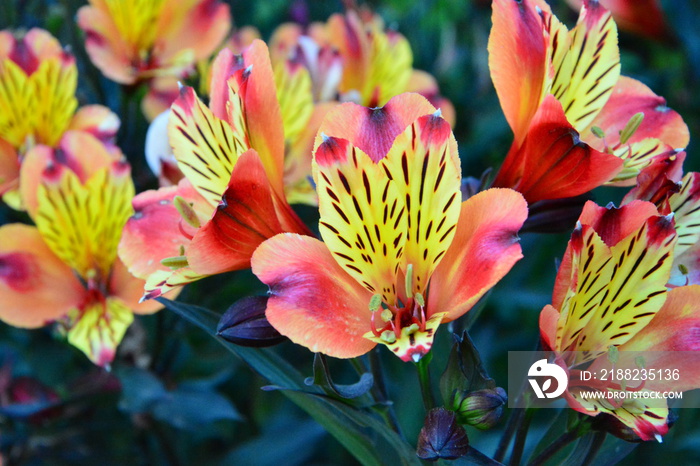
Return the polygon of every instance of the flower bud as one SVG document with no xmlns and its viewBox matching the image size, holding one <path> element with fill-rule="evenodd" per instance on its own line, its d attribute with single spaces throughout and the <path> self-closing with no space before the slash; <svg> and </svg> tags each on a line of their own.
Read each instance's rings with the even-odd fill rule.
<svg viewBox="0 0 700 466">
<path fill-rule="evenodd" d="M 420 432 L 416 453 L 419 458 L 430 461 L 436 461 L 439 459 L 455 459 L 463 456 L 467 454 L 469 450 L 469 443 L 467 435 L 463 427 L 458 424 L 455 413 L 442 408 L 435 408 L 430 411 L 426 417 L 424 425 Z"/>
<path fill-rule="evenodd" d="M 504 407 L 507 401 L 507 396 L 505 390 L 499 386 L 494 389 L 484 389 L 472 392 L 461 398 L 457 397 L 455 400 L 455 409 L 457 412 L 458 419 L 461 424 L 468 424 L 483 430 L 491 428 L 499 421 L 502 415 Z"/>
<path fill-rule="evenodd" d="M 266 319 L 265 313 L 268 297 L 252 296 L 241 299 L 233 304 L 223 315 L 217 328 L 217 335 L 230 342 L 238 345 L 252 347 L 263 347 L 276 345 L 286 339 Z"/>
</svg>

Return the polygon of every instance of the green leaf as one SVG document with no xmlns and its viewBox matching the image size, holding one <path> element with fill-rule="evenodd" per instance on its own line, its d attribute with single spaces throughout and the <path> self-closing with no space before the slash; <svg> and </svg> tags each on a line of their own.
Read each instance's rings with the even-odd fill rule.
<svg viewBox="0 0 700 466">
<path fill-rule="evenodd" d="M 216 329 L 220 316 L 207 309 L 162 298 L 156 298 L 167 308 L 208 333 L 227 349 L 239 357 L 255 371 L 272 384 L 289 389 L 280 391 L 318 422 L 364 465 L 402 464 L 407 465 L 421 465 L 412 446 L 407 443 L 395 432 L 374 416 L 327 397 L 310 393 L 304 393 L 295 390 L 308 390 L 304 383 L 304 378 L 301 373 L 269 348 L 258 349 L 236 346 L 216 336 Z"/>
<path fill-rule="evenodd" d="M 492 390 L 496 387 L 495 382 L 488 374 L 483 366 L 479 352 L 471 340 L 467 331 L 464 331 L 461 337 L 455 334 L 454 336 L 456 341 L 451 351 L 447 366 L 440 380 L 440 391 L 446 406 L 452 406 L 454 395 L 459 392 L 469 392 L 487 388 Z"/>
</svg>

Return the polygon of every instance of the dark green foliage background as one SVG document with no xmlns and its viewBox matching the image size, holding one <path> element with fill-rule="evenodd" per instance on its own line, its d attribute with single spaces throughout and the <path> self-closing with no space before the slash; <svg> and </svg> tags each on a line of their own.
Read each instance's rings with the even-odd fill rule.
<svg viewBox="0 0 700 466">
<path fill-rule="evenodd" d="M 355 459 L 303 412 L 278 393 L 259 390 L 267 383 L 203 332 L 168 311 L 137 319 L 109 377 L 47 329 L 28 331 L 0 325 L 0 366 L 12 365 L 13 374 L 30 376 L 53 388 L 63 399 L 57 416 L 37 422 L 27 422 L 0 415 L 0 450 L 18 464 L 150 464 L 227 464 L 288 465 L 355 464 Z M 459 142 L 464 175 L 478 177 L 488 167 L 498 168 L 512 140 L 489 77 L 486 48 L 491 16 L 489 0 L 387 0 L 367 2 L 393 27 L 405 34 L 413 47 L 415 67 L 429 71 L 437 77 L 443 94 L 453 101 L 457 111 L 456 137 Z M 498 385 L 506 386 L 507 350 L 531 350 L 538 339 L 538 311 L 549 302 L 555 271 L 555 259 L 563 254 L 568 234 L 522 236 L 525 257 L 493 291 L 470 331 Z M 87 58 L 74 15 L 83 2 L 76 0 L 0 0 L 0 28 L 46 27 L 76 54 L 80 71 L 78 95 L 81 104 L 102 103 L 115 110 L 123 121 L 118 142 L 131 162 L 138 191 L 156 187 L 156 182 L 144 164 L 143 144 L 147 123 L 138 109 L 137 96 L 128 98 L 117 85 L 105 79 Z M 668 100 L 669 106 L 681 113 L 690 128 L 691 139 L 700 132 L 700 5 L 692 0 L 663 1 L 676 40 L 665 45 L 621 33 L 622 73 L 639 79 Z M 639 445 L 622 464 L 700 464 L 700 412 L 687 408 L 662 444 Z M 344 8 L 340 1 L 304 1 L 263 0 L 255 2 L 230 1 L 236 26 L 256 25 L 266 39 L 277 24 L 290 19 L 290 11 L 307 5 L 310 20 L 321 21 Z M 380 350 L 399 418 L 409 441 L 414 445 L 425 414 L 414 368 Z M 179 299 L 221 312 L 242 295 L 264 294 L 266 289 L 248 270 L 210 278 L 187 288 Z M 239 414 L 198 398 L 188 413 L 175 394 L 193 387 L 214 397 L 225 396 Z M 157 413 L 138 413 L 134 403 L 147 402 L 152 380 L 159 380 L 172 403 L 165 403 Z M 287 342 L 276 349 L 303 373 L 311 376 L 312 354 Z M 468 428 L 471 443 L 486 454 L 493 454 L 504 422 L 487 433 Z M 451 337 L 445 328 L 438 335 L 431 367 L 435 380 L 445 366 Z M 556 411 L 542 410 L 536 415 L 527 449 L 532 449 L 552 421 Z M 331 368 L 341 384 L 357 379 L 348 362 L 332 361 Z M 620 200 L 624 190 L 608 188 L 595 191 L 594 198 L 601 204 Z M 0 223 L 28 222 L 27 216 L 0 206 Z M 562 2 L 553 2 L 553 10 L 570 26 L 577 16 Z M 685 169 L 700 169 L 700 156 L 692 139 Z M 104 390 L 104 379 L 117 376 L 130 390 Z M 312 225 L 316 215 L 312 209 L 299 210 Z M 139 372 L 131 368 L 137 361 L 148 370 Z"/>
</svg>

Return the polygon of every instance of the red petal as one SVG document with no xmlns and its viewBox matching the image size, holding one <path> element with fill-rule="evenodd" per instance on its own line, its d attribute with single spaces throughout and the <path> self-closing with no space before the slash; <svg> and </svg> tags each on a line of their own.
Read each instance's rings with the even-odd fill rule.
<svg viewBox="0 0 700 466">
<path fill-rule="evenodd" d="M 333 357 L 344 358 L 355 357 L 365 353 L 374 347 L 374 343 L 362 336 L 371 329 L 370 324 L 371 312 L 368 306 L 372 295 L 355 281 L 339 266 L 323 243 L 313 238 L 294 234 L 283 234 L 276 236 L 262 244 L 253 255 L 252 262 L 253 271 L 259 279 L 271 288 L 266 315 L 270 323 L 283 335 L 315 352 L 321 352 Z"/>
<path fill-rule="evenodd" d="M 521 192 L 530 204 L 540 200 L 571 197 L 585 193 L 613 178 L 622 169 L 622 161 L 616 156 L 599 152 L 580 141 L 578 134 L 566 119 L 561 104 L 550 94 L 545 99 L 533 120 L 529 131 L 521 147 L 510 152 L 494 183 L 495 186 L 511 187 Z M 521 160 L 522 171 L 518 173 L 514 171 L 513 160 Z M 517 184 L 511 184 L 518 179 Z"/>
<path fill-rule="evenodd" d="M 611 247 L 627 236 L 638 230 L 647 219 L 658 214 L 656 207 L 652 203 L 641 201 L 635 201 L 619 208 L 611 207 L 603 207 L 599 206 L 592 201 L 588 201 L 584 207 L 579 220 L 584 225 L 590 225 L 607 245 Z"/>
<path fill-rule="evenodd" d="M 429 313 L 444 312 L 448 313 L 444 321 L 454 320 L 466 312 L 493 286 L 501 279 L 522 256 L 520 244 L 517 234 L 527 217 L 527 204 L 519 193 L 506 189 L 490 189 L 479 193 L 463 202 L 456 234 L 450 247 L 435 271 L 430 282 L 428 306 Z"/>
<path fill-rule="evenodd" d="M 406 93 L 394 97 L 382 107 L 372 109 L 352 103 L 346 103 L 338 106 L 329 112 L 320 128 L 315 147 L 319 146 L 322 142 L 321 134 L 347 140 L 371 157 L 373 161 L 377 162 L 385 156 L 396 138 L 400 134 L 412 123 L 421 116 L 434 113 L 435 109 L 425 98 L 417 94 Z"/>
<path fill-rule="evenodd" d="M 251 257 L 256 248 L 265 240 L 283 231 L 275 211 L 270 185 L 261 162 L 255 151 L 251 149 L 240 156 L 234 168 L 229 185 L 212 219 L 198 230 L 187 250 L 188 263 L 195 272 L 203 275 L 220 273 L 249 267 Z"/>
</svg>

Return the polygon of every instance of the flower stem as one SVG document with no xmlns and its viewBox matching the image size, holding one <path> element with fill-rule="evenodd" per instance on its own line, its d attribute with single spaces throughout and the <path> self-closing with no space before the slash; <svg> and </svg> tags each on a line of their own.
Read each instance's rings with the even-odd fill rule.
<svg viewBox="0 0 700 466">
<path fill-rule="evenodd" d="M 569 444 L 578 438 L 579 438 L 579 433 L 575 430 L 569 430 L 560 436 L 539 454 L 539 455 L 529 462 L 528 466 L 537 466 L 543 464 L 550 459 L 557 453 Z"/>
<path fill-rule="evenodd" d="M 372 388 L 372 392 L 376 401 L 387 406 L 386 412 L 382 414 L 382 415 L 389 426 L 403 438 L 403 434 L 397 419 L 393 404 L 389 400 L 385 380 L 383 368 L 379 356 L 378 351 L 371 351 L 369 354 L 369 362 L 370 370 L 374 378 L 374 384 Z"/>
<path fill-rule="evenodd" d="M 507 422 L 504 432 L 500 440 L 496 451 L 493 458 L 497 461 L 502 462 L 505 457 L 507 449 L 513 436 L 521 423 L 526 409 L 516 408 L 512 410 Z"/>
<path fill-rule="evenodd" d="M 435 406 L 435 400 L 431 386 L 429 369 L 430 357 L 427 356 L 422 358 L 416 363 L 423 401 L 427 413 Z"/>
<path fill-rule="evenodd" d="M 590 447 L 588 452 L 582 463 L 583 466 L 586 466 L 593 463 L 600 449 L 604 443 L 607 433 L 602 431 L 599 431 L 594 434 L 593 442 Z"/>
<path fill-rule="evenodd" d="M 515 439 L 509 463 L 511 465 L 519 465 L 521 461 L 531 421 L 535 411 L 533 408 L 524 408 L 523 418 L 518 427 L 515 433 Z"/>
</svg>

